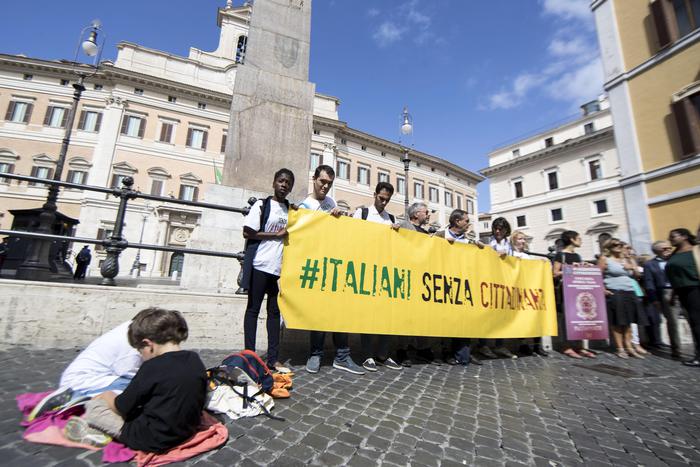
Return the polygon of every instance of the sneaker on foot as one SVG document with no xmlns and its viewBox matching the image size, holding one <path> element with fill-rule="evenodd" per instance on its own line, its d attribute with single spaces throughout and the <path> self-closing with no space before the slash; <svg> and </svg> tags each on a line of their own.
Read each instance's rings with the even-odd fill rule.
<svg viewBox="0 0 700 467">
<path fill-rule="evenodd" d="M 372 358 L 367 358 L 363 363 L 363 368 L 368 371 L 372 372 L 376 372 L 377 370 L 377 366 L 375 360 Z"/>
<path fill-rule="evenodd" d="M 62 388 L 64 389 L 59 389 L 45 396 L 34 408 L 27 417 L 27 421 L 31 421 L 45 413 L 59 408 L 71 400 L 74 391 L 70 388 Z"/>
<path fill-rule="evenodd" d="M 333 368 L 349 372 L 350 373 L 358 375 L 364 375 L 365 373 L 362 367 L 358 365 L 348 356 L 344 361 L 341 361 L 336 358 L 333 363 Z"/>
<path fill-rule="evenodd" d="M 490 359 L 494 359 L 498 358 L 496 354 L 487 346 L 483 346 L 479 348 L 479 353 L 484 357 Z"/>
<path fill-rule="evenodd" d="M 493 350 L 493 352 L 497 355 L 506 358 L 515 359 L 519 358 L 514 354 L 504 347 L 499 347 Z"/>
<path fill-rule="evenodd" d="M 306 371 L 313 374 L 318 373 L 320 369 L 321 360 L 320 356 L 313 355 L 307 360 L 306 367 Z"/>
<path fill-rule="evenodd" d="M 470 355 L 470 363 L 476 365 L 480 366 L 483 365 L 483 362 L 477 358 L 472 355 Z"/>
<path fill-rule="evenodd" d="M 532 356 L 534 352 L 530 345 L 525 344 L 521 344 L 523 345 L 520 345 L 518 351 L 521 355 L 526 356 Z"/>
<path fill-rule="evenodd" d="M 378 360 L 378 363 L 385 366 L 390 369 L 395 370 L 402 370 L 403 368 L 402 366 L 397 363 L 391 358 L 388 358 L 384 360 Z"/>
<path fill-rule="evenodd" d="M 112 438 L 106 434 L 94 428 L 90 427 L 85 419 L 78 417 L 71 417 L 66 424 L 64 430 L 64 434 L 67 439 L 71 441 L 96 447 L 101 447 L 105 446 L 111 442 Z"/>
<path fill-rule="evenodd" d="M 540 346 L 535 346 L 534 351 L 534 353 L 542 357 L 548 357 L 549 355 L 549 354 L 545 349 Z"/>
</svg>

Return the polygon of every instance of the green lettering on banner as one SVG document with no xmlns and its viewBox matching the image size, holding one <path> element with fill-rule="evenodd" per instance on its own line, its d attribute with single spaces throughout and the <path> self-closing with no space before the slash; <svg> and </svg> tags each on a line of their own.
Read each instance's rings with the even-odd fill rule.
<svg viewBox="0 0 700 467">
<path fill-rule="evenodd" d="M 311 260 L 310 258 L 306 260 L 306 264 L 302 268 L 302 275 L 300 276 L 301 282 L 301 288 L 307 288 L 307 282 L 309 289 L 313 289 L 314 284 L 317 280 L 317 276 L 319 271 L 318 264 L 318 260 L 313 260 L 313 266 L 311 266 Z"/>
<path fill-rule="evenodd" d="M 382 268 L 382 272 L 380 288 L 380 292 L 383 290 L 387 292 L 389 298 L 392 298 L 392 295 L 390 279 L 388 270 L 387 266 L 383 266 Z"/>
<path fill-rule="evenodd" d="M 399 298 L 399 293 L 401 294 L 401 298 L 405 300 L 405 270 L 402 270 L 400 275 L 398 269 L 394 267 L 394 277 L 393 298 Z"/>
<path fill-rule="evenodd" d="M 346 265 L 345 287 L 352 287 L 354 293 L 357 294 L 357 283 L 355 274 L 354 261 L 348 261 Z"/>
<path fill-rule="evenodd" d="M 337 285 L 338 267 L 343 261 L 339 259 L 331 258 L 329 258 L 330 263 L 334 265 L 333 271 L 333 275 L 331 289 L 332 293 L 337 291 Z"/>
<path fill-rule="evenodd" d="M 327 268 L 328 258 L 324 256 L 323 261 L 323 270 L 321 284 L 321 291 L 325 291 L 326 280 L 327 272 Z"/>
<path fill-rule="evenodd" d="M 362 295 L 370 295 L 370 293 L 368 290 L 364 290 L 365 281 L 366 265 L 363 261 L 361 264 L 360 280 L 359 293 Z"/>
</svg>

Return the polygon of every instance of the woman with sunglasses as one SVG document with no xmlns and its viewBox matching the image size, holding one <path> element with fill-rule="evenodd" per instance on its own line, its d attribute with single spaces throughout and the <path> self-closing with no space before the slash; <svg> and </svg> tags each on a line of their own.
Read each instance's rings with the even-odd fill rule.
<svg viewBox="0 0 700 467">
<path fill-rule="evenodd" d="M 641 325 L 647 325 L 647 319 L 642 307 L 641 301 L 636 292 L 637 289 L 635 275 L 637 273 L 635 265 L 626 260 L 623 242 L 616 238 L 612 238 L 604 244 L 603 254 L 599 259 L 598 264 L 604 276 L 608 321 L 616 347 L 616 355 L 624 360 L 630 357 L 644 359 L 643 355 L 636 351 L 632 343 L 632 331 L 630 325 L 634 323 Z"/>
</svg>

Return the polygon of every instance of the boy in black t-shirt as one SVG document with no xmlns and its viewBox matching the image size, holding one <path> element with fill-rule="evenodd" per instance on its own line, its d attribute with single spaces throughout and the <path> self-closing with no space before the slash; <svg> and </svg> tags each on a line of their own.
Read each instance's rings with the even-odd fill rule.
<svg viewBox="0 0 700 467">
<path fill-rule="evenodd" d="M 143 358 L 144 362 L 124 392 L 118 396 L 110 391 L 100 394 L 86 404 L 86 412 L 83 418 L 74 417 L 69 420 L 65 429 L 65 435 L 69 440 L 99 446 L 107 444 L 112 436 L 132 449 L 150 452 L 165 452 L 193 436 L 197 429 L 205 402 L 206 388 L 206 370 L 198 355 L 194 352 L 181 350 L 179 344 L 188 337 L 188 326 L 179 311 L 149 308 L 138 313 L 129 326 L 128 337 L 130 345 L 137 349 Z"/>
</svg>

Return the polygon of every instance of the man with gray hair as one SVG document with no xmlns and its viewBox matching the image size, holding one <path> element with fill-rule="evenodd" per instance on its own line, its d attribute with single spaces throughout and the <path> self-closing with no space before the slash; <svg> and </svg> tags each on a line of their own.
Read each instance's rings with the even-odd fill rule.
<svg viewBox="0 0 700 467">
<path fill-rule="evenodd" d="M 671 255 L 673 249 L 668 241 L 655 241 L 651 247 L 655 257 L 644 264 L 644 272 L 643 281 L 649 303 L 656 318 L 649 327 L 649 335 L 652 347 L 659 349 L 669 348 L 661 339 L 659 314 L 661 313 L 666 318 L 671 350 L 673 357 L 680 357 L 680 340 L 678 326 L 678 316 L 677 311 L 672 305 L 672 298 L 673 292 L 665 271 L 666 262 Z"/>
<path fill-rule="evenodd" d="M 409 206 L 408 211 L 408 220 L 404 221 L 402 227 L 414 230 L 421 233 L 430 234 L 423 226 L 427 226 L 430 220 L 430 211 L 426 203 L 416 202 Z"/>
</svg>

